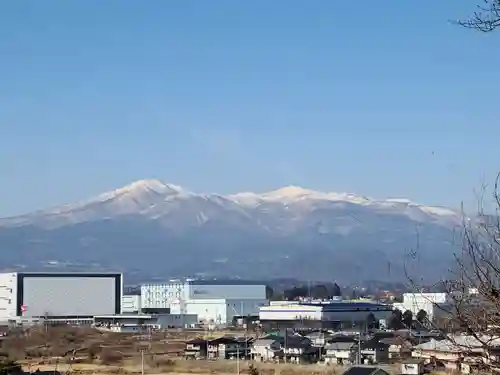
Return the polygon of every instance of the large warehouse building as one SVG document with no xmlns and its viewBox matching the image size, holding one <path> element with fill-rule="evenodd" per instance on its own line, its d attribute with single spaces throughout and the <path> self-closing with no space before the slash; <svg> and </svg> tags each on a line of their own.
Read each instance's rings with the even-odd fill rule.
<svg viewBox="0 0 500 375">
<path fill-rule="evenodd" d="M 63 273 L 14 272 L 10 273 L 0 273 L 0 321 L 45 318 L 56 320 L 87 320 L 97 315 L 120 314 L 122 305 L 123 278 L 121 273 Z"/>
<path fill-rule="evenodd" d="M 258 316 L 260 306 L 267 304 L 266 295 L 266 286 L 257 282 L 234 280 L 188 280 L 184 281 L 173 280 L 163 284 L 149 284 L 141 286 L 141 302 L 143 311 L 168 310 L 173 314 L 197 314 L 200 322 L 222 325 L 231 324 L 235 317 L 244 316 Z"/>
<path fill-rule="evenodd" d="M 264 306 L 260 308 L 259 319 L 262 325 L 267 329 L 294 328 L 327 328 L 332 329 L 360 327 L 365 325 L 369 315 L 372 314 L 376 321 L 387 321 L 392 313 L 392 306 L 369 302 L 335 301 L 277 301 L 272 303 L 268 306 Z"/>
</svg>

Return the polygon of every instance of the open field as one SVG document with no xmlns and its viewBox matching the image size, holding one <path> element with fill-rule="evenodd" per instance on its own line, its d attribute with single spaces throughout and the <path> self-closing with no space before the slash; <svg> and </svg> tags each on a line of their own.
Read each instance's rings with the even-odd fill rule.
<svg viewBox="0 0 500 375">
<path fill-rule="evenodd" d="M 228 331 L 224 332 L 180 331 L 155 332 L 150 335 L 127 334 L 104 332 L 88 328 L 52 327 L 44 328 L 40 327 L 10 335 L 2 341 L 2 351 L 21 363 L 25 370 L 35 371 L 37 369 L 48 371 L 56 370 L 62 373 L 68 372 L 85 375 L 96 374 L 108 375 L 115 374 L 141 374 L 141 351 L 144 351 L 144 369 L 146 374 L 168 374 L 172 375 L 209 374 L 233 375 L 238 373 L 238 365 L 236 361 L 227 361 L 183 360 L 182 355 L 186 341 L 197 337 L 214 338 L 229 334 L 243 334 L 243 332 Z M 339 366 L 281 364 L 269 363 L 259 363 L 248 361 L 239 361 L 240 374 L 281 375 L 309 374 L 316 375 L 340 374 L 346 369 Z M 257 372 L 250 370 L 251 365 L 256 368 Z M 390 372 L 397 373 L 396 367 Z"/>
<path fill-rule="evenodd" d="M 112 362 L 119 358 L 123 360 L 130 358 L 137 357 L 142 350 L 151 356 L 163 355 L 172 358 L 178 358 L 183 351 L 185 342 L 196 337 L 204 337 L 208 339 L 219 337 L 228 334 L 243 334 L 242 332 L 228 331 L 212 332 L 200 331 L 182 331 L 176 330 L 161 332 L 153 332 L 149 334 L 133 334 L 105 332 L 89 328 L 75 328 L 63 326 L 59 327 L 36 327 L 23 332 L 14 333 L 2 340 L 2 351 L 8 354 L 12 359 L 23 360 L 27 359 L 45 361 L 49 358 L 59 358 L 61 362 L 65 362 L 74 356 L 79 363 Z"/>
<path fill-rule="evenodd" d="M 145 363 L 145 374 L 167 374 L 171 375 L 204 374 L 211 374 L 232 375 L 237 374 L 237 364 L 233 361 L 195 361 L 173 360 L 166 364 L 155 365 L 150 363 Z M 345 368 L 335 366 L 307 365 L 275 364 L 260 363 L 240 361 L 240 374 L 251 374 L 250 363 L 256 368 L 261 375 L 330 375 L 341 374 Z M 140 363 L 127 361 L 123 363 L 113 365 L 91 364 L 76 364 L 72 365 L 64 364 L 57 365 L 57 370 L 63 373 L 69 370 L 73 373 L 85 375 L 96 374 L 108 375 L 115 374 L 141 374 L 141 368 Z M 55 369 L 56 365 L 43 365 L 35 367 L 26 364 L 25 369 L 29 368 L 33 371 L 37 368 L 50 371 Z"/>
</svg>

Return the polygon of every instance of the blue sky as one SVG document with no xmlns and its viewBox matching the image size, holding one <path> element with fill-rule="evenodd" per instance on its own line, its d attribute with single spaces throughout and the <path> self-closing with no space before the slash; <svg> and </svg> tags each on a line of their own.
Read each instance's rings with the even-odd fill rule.
<svg viewBox="0 0 500 375">
<path fill-rule="evenodd" d="M 500 34 L 482 34 L 452 25 L 449 20 L 467 16 L 478 2 L 471 0 L 370 1 L 294 0 L 133 1 L 129 0 L 31 1 L 2 1 L 0 11 L 0 216 L 12 215 L 88 197 L 139 179 L 156 178 L 198 191 L 227 193 L 245 190 L 261 191 L 292 184 L 319 190 L 346 191 L 377 197 L 408 197 L 414 201 L 458 207 L 463 200 L 471 208 L 475 193 L 483 181 L 491 182 L 499 168 L 497 109 L 500 53 Z"/>
</svg>

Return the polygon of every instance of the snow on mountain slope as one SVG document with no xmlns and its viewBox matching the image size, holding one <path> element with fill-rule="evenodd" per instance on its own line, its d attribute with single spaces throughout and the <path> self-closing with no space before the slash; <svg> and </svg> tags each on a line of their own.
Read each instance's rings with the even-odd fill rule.
<svg viewBox="0 0 500 375">
<path fill-rule="evenodd" d="M 184 222 L 187 216 L 197 218 L 192 220 L 201 225 L 214 218 L 219 218 L 226 215 L 227 219 L 238 220 L 245 217 L 249 218 L 257 212 L 262 215 L 262 207 L 266 207 L 267 220 L 275 216 L 298 217 L 319 209 L 331 210 L 332 214 L 341 207 L 342 203 L 372 211 L 378 214 L 388 214 L 403 215 L 415 221 L 437 221 L 446 224 L 459 222 L 461 216 L 456 212 L 447 208 L 422 205 L 403 199 L 377 200 L 350 193 L 321 192 L 306 189 L 296 186 L 289 186 L 260 194 L 249 192 L 224 196 L 213 194 L 199 194 L 188 191 L 177 185 L 167 184 L 157 180 L 139 180 L 123 187 L 74 204 L 67 204 L 54 208 L 12 218 L 0 219 L 0 226 L 17 226 L 29 224 L 41 225 L 45 227 L 55 227 L 95 220 L 110 219 L 126 215 L 138 215 L 150 219 L 167 219 L 169 215 L 175 215 L 177 221 Z M 287 209 L 282 212 L 283 206 Z"/>
<path fill-rule="evenodd" d="M 370 202 L 369 198 L 348 193 L 336 193 L 332 192 L 328 193 L 310 190 L 295 186 L 289 186 L 261 194 L 258 194 L 250 192 L 238 193 L 227 197 L 243 205 L 254 205 L 260 202 L 270 202 L 291 203 L 303 200 L 315 200 L 338 201 L 342 201 L 359 204 L 369 204 Z"/>
<path fill-rule="evenodd" d="M 297 277 L 327 279 L 332 277 L 358 280 L 365 278 L 386 277 L 387 264 L 391 264 L 391 278 L 404 277 L 404 250 L 412 246 L 418 230 L 419 256 L 422 266 L 419 275 L 441 275 L 453 251 L 455 225 L 460 225 L 460 215 L 446 208 L 421 205 L 405 199 L 378 200 L 350 193 L 322 192 L 291 186 L 263 193 L 242 193 L 224 196 L 215 194 L 197 194 L 177 186 L 154 180 L 142 180 L 86 200 L 11 218 L 0 219 L 0 242 L 4 249 L 16 249 L 3 252 L 0 266 L 5 267 L 21 264 L 38 269 L 40 262 L 51 260 L 87 265 L 92 264 L 110 265 L 128 270 L 141 269 L 175 276 L 201 274 L 221 275 L 248 278 L 275 276 L 286 277 L 293 275 Z M 226 259 L 224 263 L 217 263 L 214 259 Z"/>
</svg>

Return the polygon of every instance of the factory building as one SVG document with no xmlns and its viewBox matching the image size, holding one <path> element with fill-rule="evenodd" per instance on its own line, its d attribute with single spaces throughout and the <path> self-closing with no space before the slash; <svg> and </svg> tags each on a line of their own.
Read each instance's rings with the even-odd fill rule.
<svg viewBox="0 0 500 375">
<path fill-rule="evenodd" d="M 141 298 L 140 294 L 124 294 L 122 298 L 122 313 L 126 314 L 135 313 L 139 313 L 141 310 Z"/>
<path fill-rule="evenodd" d="M 277 302 L 271 302 L 269 306 L 264 306 L 260 308 L 259 317 L 260 322 L 264 328 L 269 329 L 294 328 L 325 328 L 332 329 L 360 327 L 365 326 L 369 315 L 373 314 L 375 320 L 383 324 L 388 321 L 392 313 L 392 307 L 378 303 L 364 302 L 322 301 L 281 301 Z"/>
<path fill-rule="evenodd" d="M 91 321 L 94 315 L 121 314 L 122 300 L 123 278 L 121 273 L 68 273 L 12 272 L 10 273 L 0 273 L 0 321 L 14 321 L 44 319 L 63 321 Z"/>
<path fill-rule="evenodd" d="M 209 323 L 219 325 L 230 325 L 236 317 L 245 316 L 258 316 L 260 306 L 267 304 L 266 295 L 266 288 L 264 284 L 249 281 L 231 280 L 220 281 L 216 280 L 172 280 L 163 284 L 149 284 L 141 286 L 141 295 L 142 311 L 148 311 L 158 309 L 168 309 L 173 314 L 180 314 L 197 315 L 200 323 Z"/>
<path fill-rule="evenodd" d="M 416 293 L 403 293 L 403 303 L 394 303 L 393 308 L 404 312 L 408 310 L 411 311 L 414 317 L 415 317 L 421 309 L 426 312 L 428 320 L 432 321 L 441 315 L 447 315 L 451 308 L 452 304 L 452 300 L 447 293 Z"/>
</svg>

